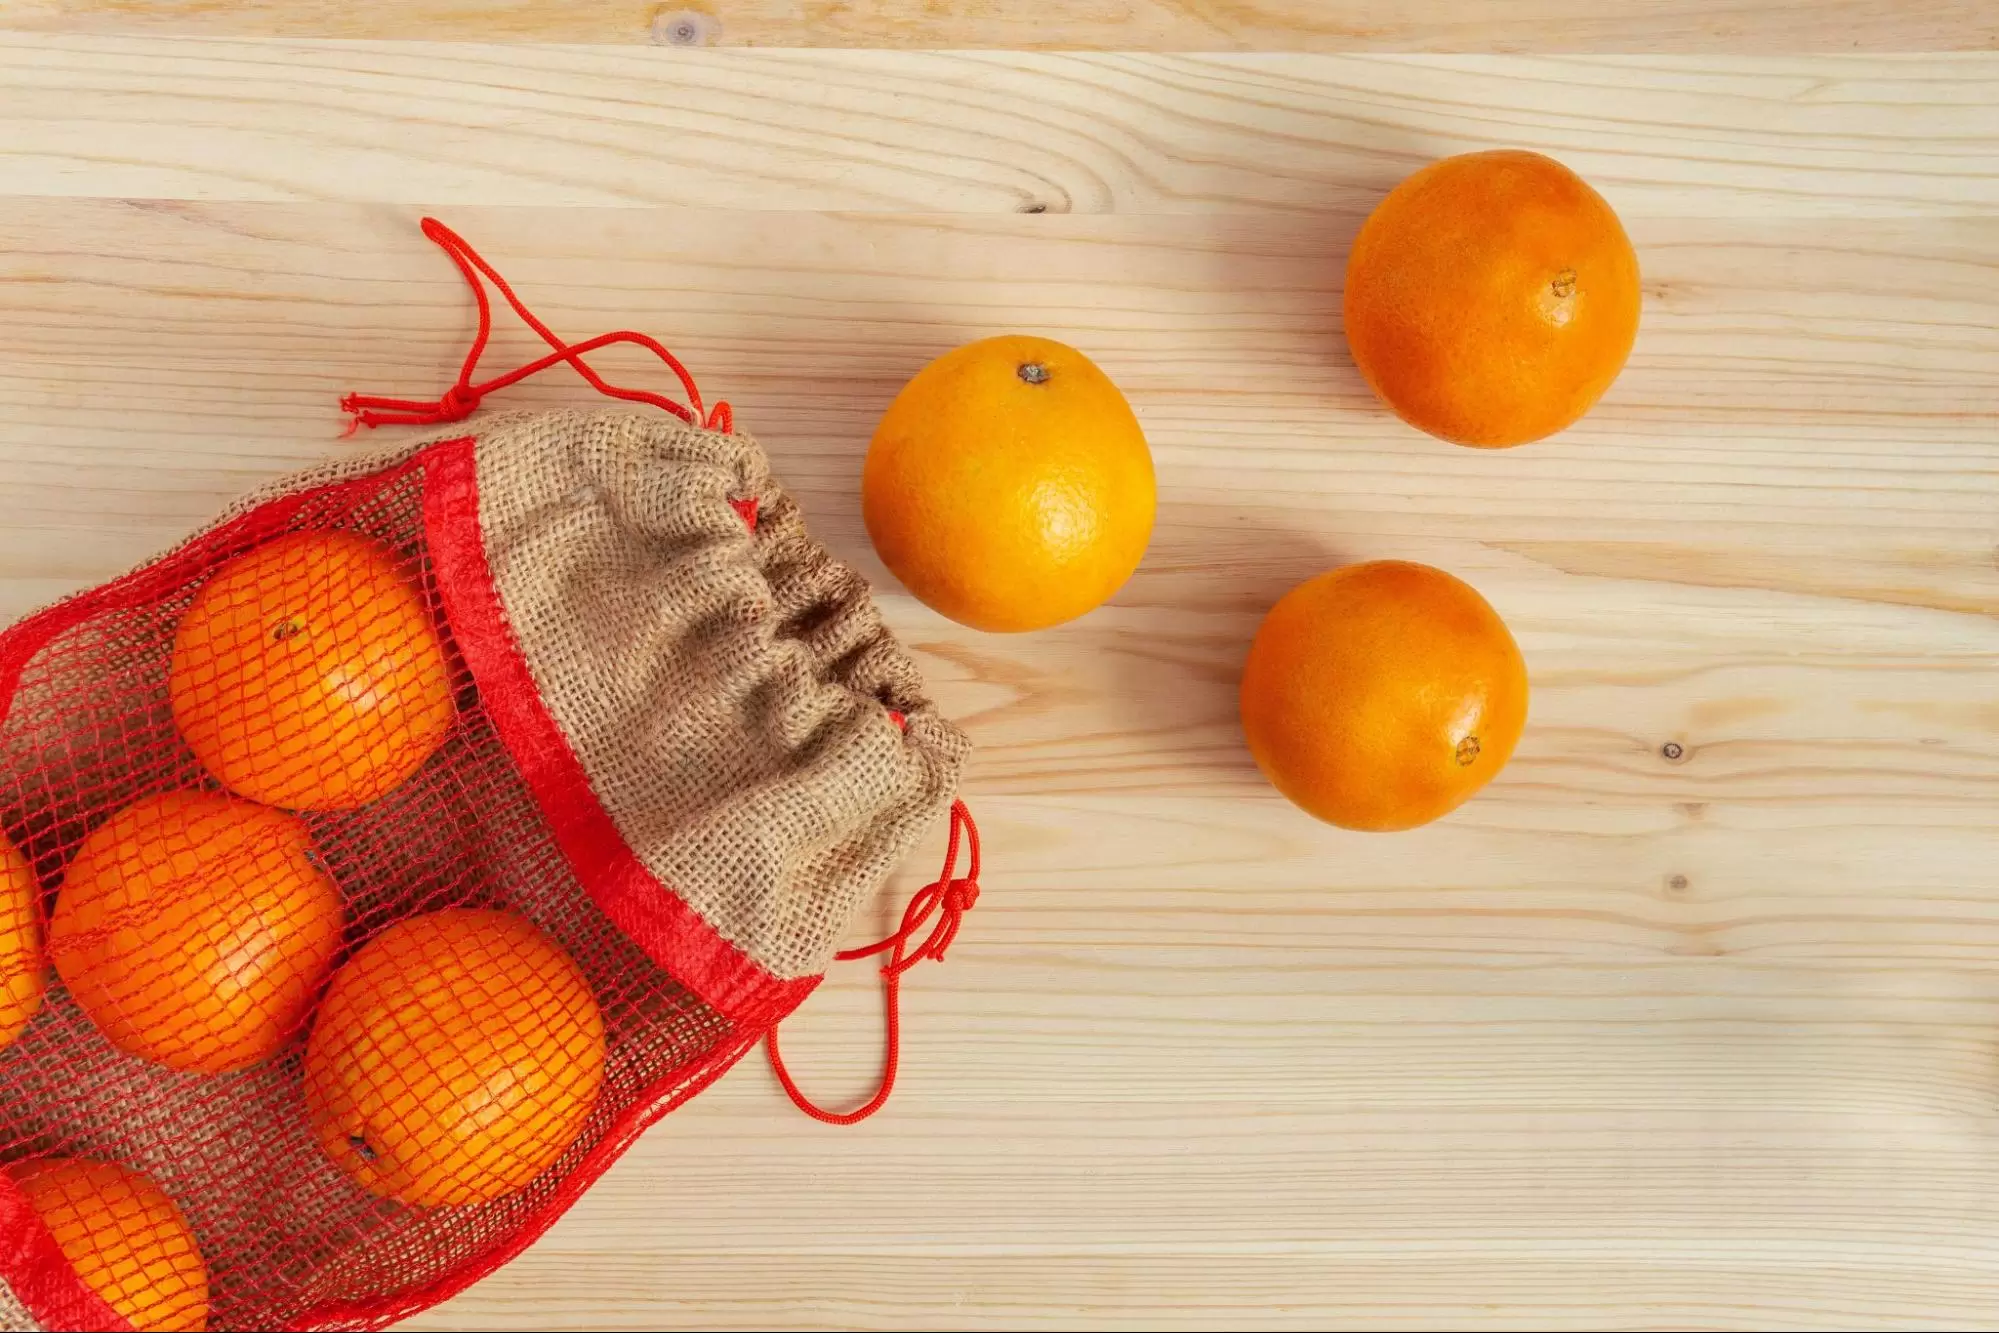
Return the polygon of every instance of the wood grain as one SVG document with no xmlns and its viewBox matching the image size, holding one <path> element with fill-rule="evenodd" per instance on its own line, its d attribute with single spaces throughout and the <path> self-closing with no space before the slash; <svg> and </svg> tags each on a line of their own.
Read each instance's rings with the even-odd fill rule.
<svg viewBox="0 0 1999 1333">
<path fill-rule="evenodd" d="M 653 205 L 901 211 L 1173 212 L 1363 211 L 1399 178 L 1431 158 L 1501 142 L 1557 154 L 1588 175 L 1626 214 L 1809 218 L 1999 213 L 1999 56 L 1825 58 L 1168 56 L 676 51 L 378 42 L 342 44 L 48 37 L 0 34 L 0 191 L 17 194 L 229 200 L 375 200 L 424 204 Z"/>
<path fill-rule="evenodd" d="M 1985 0 L 1804 0 L 1786 5 L 1743 0 L 1300 0 L 920 0 L 519 0 L 483 5 L 427 0 L 11 0 L 0 13 L 9 27 L 58 31 L 619 44 L 1028 49 L 1384 51 L 1723 51 L 1977 50 L 1999 48 L 1999 19 Z"/>
<path fill-rule="evenodd" d="M 339 391 L 434 392 L 472 327 L 462 285 L 413 224 L 439 207 L 567 334 L 630 326 L 661 334 L 767 446 L 822 539 L 878 579 L 887 613 L 980 746 L 966 790 L 988 835 L 988 889 L 948 962 L 912 975 L 905 1076 L 888 1113 L 845 1133 L 798 1118 L 752 1062 L 656 1129 L 533 1251 L 413 1327 L 1913 1328 L 1990 1325 L 1999 1305 L 1999 320 L 1993 61 L 1013 57 L 472 50 L 453 63 L 422 47 L 9 38 L 0 64 L 0 618 L 143 560 L 255 482 L 339 450 Z M 1374 194 L 1423 155 L 1520 135 L 1587 162 L 1626 217 L 1647 273 L 1646 321 L 1631 366 L 1600 409 L 1565 437 L 1498 455 L 1415 436 L 1374 404 L 1345 358 L 1337 311 L 1343 250 Z M 887 582 L 859 527 L 854 480 L 874 417 L 925 358 L 970 337 L 1023 327 L 1088 350 L 1131 394 L 1161 468 L 1161 522 L 1145 567 L 1110 608 L 1038 636 L 985 637 L 938 620 Z M 1516 628 L 1536 689 L 1528 737 L 1501 780 L 1452 819 L 1403 836 L 1343 835 L 1295 813 L 1255 775 L 1235 731 L 1234 678 L 1258 617 L 1287 586 L 1331 563 L 1376 555 L 1430 559 L 1474 581 Z M 828 1101 L 861 1092 L 879 1056 L 878 998 L 864 968 L 838 972 L 789 1030 L 793 1066 Z M 927 847 L 856 934 L 877 934 L 934 862 Z M 1070 136 L 1024 133 L 1003 112 L 1032 89 Z M 511 403 L 586 403 L 576 382 L 548 379 Z M 1053 181 L 1072 211 L 1020 214 Z M 510 329 L 495 364 L 531 346 Z"/>
</svg>

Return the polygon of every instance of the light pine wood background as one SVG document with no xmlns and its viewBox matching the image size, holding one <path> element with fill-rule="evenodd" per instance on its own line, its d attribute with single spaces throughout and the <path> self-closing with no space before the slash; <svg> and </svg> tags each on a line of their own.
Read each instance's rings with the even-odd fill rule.
<svg viewBox="0 0 1999 1333">
<path fill-rule="evenodd" d="M 740 5 L 707 41 L 898 41 L 921 44 L 1513 46 L 1537 55 L 1441 56 L 692 51 L 647 46 L 652 12 L 567 3 L 505 7 L 13 3 L 1 5 L 0 204 L 0 618 L 143 560 L 257 482 L 338 451 L 340 391 L 430 394 L 447 382 L 472 325 L 463 285 L 414 225 L 433 209 L 489 253 L 556 328 L 576 337 L 627 325 L 663 336 L 766 445 L 824 541 L 877 577 L 887 612 L 981 748 L 965 789 L 988 835 L 987 892 L 948 962 L 911 976 L 905 1081 L 886 1114 L 846 1132 L 799 1118 L 754 1061 L 653 1131 L 538 1247 L 414 1327 L 1895 1328 L 1991 1325 L 1999 1315 L 1999 54 L 1785 58 L 1714 54 L 1774 44 L 1992 46 L 1987 4 L 1388 4 L 1100 5 L 1055 28 L 1044 5 Z M 1337 313 L 1344 250 L 1374 199 L 1432 156 L 1505 143 L 1556 152 L 1605 190 L 1638 243 L 1649 298 L 1634 360 L 1601 409 L 1565 437 L 1503 454 L 1458 450 L 1411 433 L 1372 402 L 1346 357 Z M 857 519 L 858 464 L 877 413 L 922 361 L 974 335 L 1039 330 L 1081 345 L 1127 389 L 1156 449 L 1162 508 L 1146 566 L 1110 608 L 1033 637 L 984 637 L 931 616 L 881 575 Z M 1388 555 L 1436 562 L 1475 582 L 1512 622 L 1533 670 L 1534 714 L 1516 760 L 1480 800 L 1428 830 L 1372 837 L 1317 826 L 1259 781 L 1235 729 L 1234 679 L 1259 616 L 1290 584 L 1335 562 Z M 875 985 L 864 966 L 839 972 L 788 1029 L 790 1057 L 811 1090 L 836 1103 L 870 1086 L 881 1042 Z M 935 863 L 927 847 L 856 934 L 877 935 Z M 510 403 L 585 403 L 587 390 L 554 374 Z M 1618 43 L 1699 53 L 1607 59 L 1557 51 Z M 531 345 L 510 328 L 492 364 Z"/>
</svg>

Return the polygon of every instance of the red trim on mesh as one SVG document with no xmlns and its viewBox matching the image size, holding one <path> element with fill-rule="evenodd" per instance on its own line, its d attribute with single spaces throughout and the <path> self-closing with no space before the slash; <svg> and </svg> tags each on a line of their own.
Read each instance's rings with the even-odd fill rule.
<svg viewBox="0 0 1999 1333">
<path fill-rule="evenodd" d="M 477 680 L 486 715 L 530 787 L 563 853 L 594 900 L 637 945 L 737 1028 L 723 1045 L 660 1080 L 613 1125 L 577 1166 L 564 1174 L 553 1195 L 494 1246 L 419 1289 L 371 1300 L 322 1305 L 291 1325 L 294 1329 L 342 1325 L 380 1328 L 435 1305 L 492 1273 L 537 1241 L 630 1146 L 645 1129 L 717 1080 L 818 985 L 819 976 L 781 982 L 763 970 L 655 878 L 634 856 L 590 788 L 587 775 L 543 703 L 504 613 L 486 559 L 479 527 L 475 444 L 470 437 L 438 443 L 423 451 L 426 540 L 455 640 Z"/>
<path fill-rule="evenodd" d="M 747 528 L 754 533 L 758 525 L 760 501 L 755 495 L 739 499 L 732 498 L 728 502 L 743 520 Z"/>
<path fill-rule="evenodd" d="M 524 776 L 562 852 L 593 899 L 636 944 L 722 1016 L 738 1024 L 770 1023 L 797 1006 L 820 979 L 777 980 L 658 880 L 633 853 L 592 789 L 589 777 L 542 698 L 507 619 L 485 557 L 479 524 L 475 447 L 470 437 L 441 443 L 424 451 L 426 540 L 453 635 L 479 685 L 482 706 L 512 759 Z"/>
<path fill-rule="evenodd" d="M 57 1329 L 103 1330 L 107 1333 L 131 1333 L 133 1326 L 81 1280 L 11 1178 L 0 1171 L 0 1277 L 42 1326 Z"/>
</svg>

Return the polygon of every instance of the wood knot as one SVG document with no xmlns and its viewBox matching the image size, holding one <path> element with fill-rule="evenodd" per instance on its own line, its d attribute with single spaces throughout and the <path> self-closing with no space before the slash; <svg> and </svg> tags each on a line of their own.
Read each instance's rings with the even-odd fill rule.
<svg viewBox="0 0 1999 1333">
<path fill-rule="evenodd" d="M 713 15 L 692 9 L 670 10 L 663 7 L 655 13 L 650 26 L 651 39 L 654 44 L 681 47 L 699 47 L 711 44 L 719 32 L 719 23 Z"/>
</svg>

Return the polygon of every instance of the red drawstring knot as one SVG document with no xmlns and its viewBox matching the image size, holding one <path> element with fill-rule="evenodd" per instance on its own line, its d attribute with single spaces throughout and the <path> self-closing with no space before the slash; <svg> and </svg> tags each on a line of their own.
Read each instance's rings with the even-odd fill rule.
<svg viewBox="0 0 1999 1333">
<path fill-rule="evenodd" d="M 435 400 L 413 400 L 353 394 L 343 397 L 341 407 L 351 418 L 347 434 L 364 427 L 446 424 L 463 420 L 477 410 L 485 395 L 510 386 L 556 364 L 567 363 L 594 388 L 609 397 L 656 406 L 692 424 L 727 433 L 733 432 L 733 412 L 725 401 L 705 410 L 698 388 L 684 365 L 655 338 L 628 330 L 606 333 L 577 344 L 566 343 L 527 308 L 505 279 L 461 237 L 434 217 L 422 220 L 422 232 L 447 253 L 460 270 L 475 297 L 479 324 L 456 381 Z M 492 333 L 492 311 L 485 282 L 497 289 L 519 317 L 550 346 L 552 352 L 524 366 L 475 385 L 472 380 Z M 685 405 L 659 394 L 611 385 L 581 358 L 583 354 L 615 343 L 634 343 L 655 354 L 677 377 L 688 401 Z"/>
<path fill-rule="evenodd" d="M 978 829 L 963 801 L 954 801 L 951 810 L 951 825 L 944 865 L 938 878 L 912 896 L 897 931 L 878 943 L 837 953 L 838 960 L 850 961 L 887 952 L 890 958 L 881 967 L 886 1015 L 886 1045 L 882 1078 L 876 1094 L 862 1107 L 848 1113 L 828 1113 L 808 1100 L 782 1063 L 775 1027 L 766 1035 L 767 1052 L 776 1077 L 794 1104 L 811 1118 L 832 1125 L 850 1125 L 870 1117 L 888 1101 L 896 1081 L 900 1054 L 900 1015 L 899 992 L 902 975 L 921 960 L 942 960 L 958 933 L 964 914 L 978 903 L 981 857 Z M 969 858 L 965 876 L 955 876 L 961 842 L 968 848 Z M 910 942 L 935 916 L 937 922 L 923 942 L 911 950 Z"/>
<path fill-rule="evenodd" d="M 904 922 L 895 935 L 868 950 L 843 952 L 837 956 L 843 960 L 865 956 L 893 943 L 904 942 L 927 921 L 932 912 L 941 911 L 936 927 L 922 945 L 884 965 L 884 975 L 899 975 L 922 960 L 929 959 L 941 962 L 960 929 L 963 914 L 975 906 L 979 895 L 979 886 L 975 880 L 966 878 L 934 882 L 915 895 L 905 912 Z"/>
<path fill-rule="evenodd" d="M 454 384 L 448 388 L 439 400 L 439 413 L 451 421 L 463 420 L 477 410 L 482 400 L 482 395 L 468 385 Z"/>
</svg>

